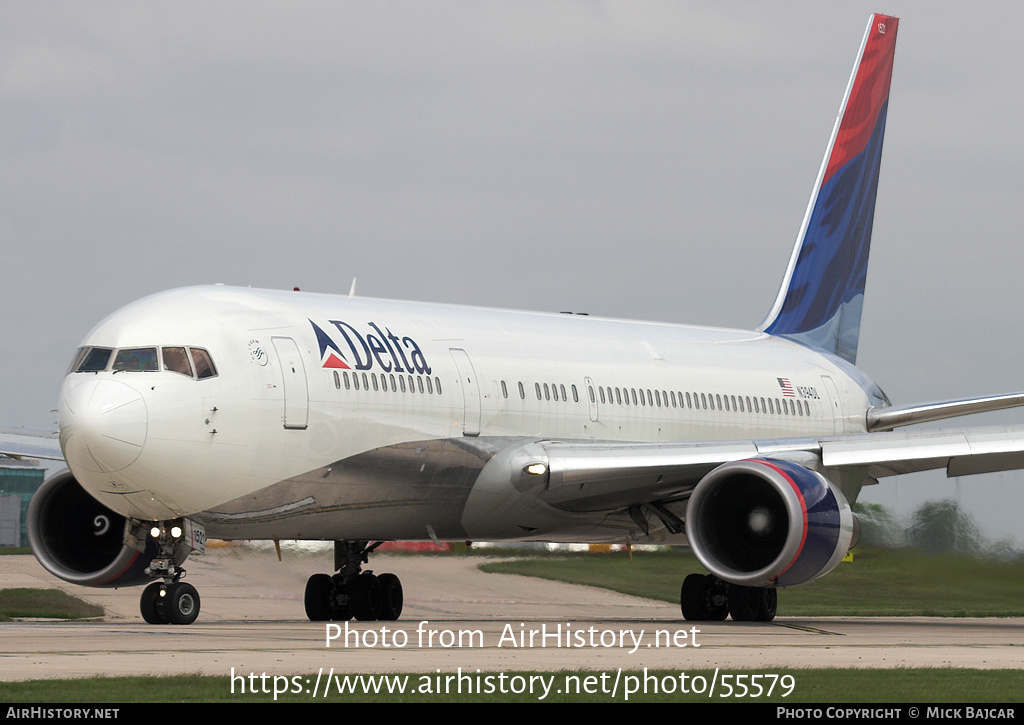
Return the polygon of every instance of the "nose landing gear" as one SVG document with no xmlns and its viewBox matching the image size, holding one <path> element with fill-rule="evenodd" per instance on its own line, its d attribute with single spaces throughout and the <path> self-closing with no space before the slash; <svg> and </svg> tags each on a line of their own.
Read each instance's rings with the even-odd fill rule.
<svg viewBox="0 0 1024 725">
<path fill-rule="evenodd" d="M 400 580 L 396 575 L 387 573 L 377 576 L 371 571 L 362 571 L 362 564 L 368 563 L 368 555 L 384 542 L 346 541 L 335 541 L 335 567 L 338 571 L 335 575 L 313 574 L 306 583 L 304 601 L 306 614 L 311 621 L 346 620 L 353 618 L 362 621 L 394 621 L 400 617 L 404 603 L 404 596 Z"/>
<path fill-rule="evenodd" d="M 144 621 L 150 624 L 192 624 L 199 615 L 201 603 L 197 589 L 190 584 L 180 581 L 187 574 L 181 565 L 192 551 L 196 550 L 200 553 L 205 550 L 205 533 L 199 525 L 186 519 L 152 523 L 131 520 L 125 542 L 144 542 L 147 535 L 157 543 L 158 552 L 145 571 L 149 576 L 160 579 L 149 584 L 144 590 L 140 598 L 140 611 Z"/>
<path fill-rule="evenodd" d="M 182 582 L 174 582 L 168 585 L 162 582 L 154 582 L 147 586 L 141 597 L 140 604 L 141 615 L 148 624 L 191 624 L 197 619 L 200 609 L 200 599 L 197 591 L 192 585 Z"/>
</svg>

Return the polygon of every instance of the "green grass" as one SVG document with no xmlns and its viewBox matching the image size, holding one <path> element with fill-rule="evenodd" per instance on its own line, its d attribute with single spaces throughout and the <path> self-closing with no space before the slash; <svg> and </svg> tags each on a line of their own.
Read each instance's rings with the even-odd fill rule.
<svg viewBox="0 0 1024 725">
<path fill-rule="evenodd" d="M 780 590 L 778 610 L 781 616 L 1024 616 L 1024 566 L 954 554 L 935 556 L 912 550 L 858 549 L 852 562 L 841 563 L 834 571 L 813 584 Z M 675 550 L 660 552 L 634 552 L 632 563 L 625 552 L 598 554 L 584 553 L 481 564 L 483 571 L 518 574 L 600 587 L 632 595 L 678 603 L 680 583 L 689 572 L 706 572 L 689 552 Z"/>
<path fill-rule="evenodd" d="M 71 619 L 103 617 L 104 612 L 101 607 L 84 602 L 59 590 L 45 589 L 14 588 L 0 590 L 0 621 L 8 621 L 13 618 L 33 617 Z"/>
<path fill-rule="evenodd" d="M 759 680 L 764 689 L 760 697 L 738 697 L 743 683 L 751 691 L 751 677 L 759 671 L 720 670 L 714 696 L 710 697 L 698 677 L 709 684 L 715 676 L 714 670 L 686 670 L 687 689 L 703 689 L 704 693 L 680 694 L 680 672 L 669 670 L 647 671 L 649 694 L 630 694 L 630 702 L 770 702 L 791 704 L 802 703 L 922 703 L 926 702 L 979 703 L 1020 702 L 1024 697 L 1024 672 L 1012 670 L 928 669 L 900 670 L 839 669 L 778 669 L 775 674 L 791 676 L 792 680 L 775 680 L 774 693 L 766 695 L 770 679 Z M 311 696 L 316 674 L 296 678 L 280 676 L 276 683 L 278 691 L 303 689 L 274 696 L 275 679 L 255 680 L 257 693 L 250 690 L 250 679 L 232 681 L 230 676 L 202 676 L 99 678 L 4 683 L 0 691 L 0 702 L 131 703 L 295 702 L 536 702 L 537 694 L 437 694 L 437 685 L 454 672 L 387 675 L 391 680 L 406 677 L 407 694 L 337 694 L 336 688 L 325 698 L 322 684 L 317 698 Z M 627 675 L 636 678 L 631 683 L 634 689 L 643 682 L 643 671 L 623 671 L 615 698 L 609 693 L 617 671 L 602 672 L 503 672 L 508 683 L 513 676 L 549 678 L 550 693 L 545 702 L 623 702 Z M 576 677 L 581 682 L 590 673 L 597 692 L 576 694 L 556 693 L 565 687 L 567 678 Z M 727 697 L 722 675 L 730 675 L 734 696 Z M 423 694 L 408 694 L 409 689 L 427 686 L 435 691 Z M 660 690 L 670 683 L 672 692 L 651 693 L 655 679 Z M 480 673 L 493 675 L 491 682 L 498 688 L 496 673 Z M 450 679 L 452 689 L 457 680 Z"/>
</svg>

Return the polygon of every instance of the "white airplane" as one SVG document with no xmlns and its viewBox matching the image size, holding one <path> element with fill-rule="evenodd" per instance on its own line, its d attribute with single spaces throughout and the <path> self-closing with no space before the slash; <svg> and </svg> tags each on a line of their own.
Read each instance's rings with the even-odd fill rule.
<svg viewBox="0 0 1024 725">
<path fill-rule="evenodd" d="M 59 444 L 69 469 L 47 480 L 32 501 L 28 523 L 32 548 L 45 569 L 72 583 L 107 587 L 146 583 L 140 611 L 149 623 L 192 623 L 200 610 L 199 594 L 182 579 L 184 560 L 210 538 L 335 541 L 335 572 L 311 575 L 305 590 L 305 610 L 311 620 L 394 620 L 402 613 L 403 592 L 399 578 L 362 569 L 382 540 L 511 540 L 688 544 L 711 574 L 688 576 L 681 587 L 681 610 L 686 619 L 770 620 L 776 614 L 777 588 L 811 582 L 834 568 L 857 540 L 858 523 L 850 508 L 863 486 L 887 475 L 945 467 L 951 476 L 1024 467 L 1024 427 L 903 433 L 896 427 L 1024 404 L 1024 393 L 898 408 L 854 365 L 898 20 L 877 14 L 870 21 L 778 296 L 760 329 L 749 331 L 216 286 L 179 289 L 147 297 L 111 314 L 89 333 L 76 354 L 60 393 Z M 39 456 L 39 441 L 0 436 L 0 452 Z"/>
</svg>

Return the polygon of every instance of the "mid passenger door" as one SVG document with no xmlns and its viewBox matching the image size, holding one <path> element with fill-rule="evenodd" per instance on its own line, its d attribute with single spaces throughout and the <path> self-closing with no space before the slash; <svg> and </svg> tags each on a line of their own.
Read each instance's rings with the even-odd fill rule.
<svg viewBox="0 0 1024 725">
<path fill-rule="evenodd" d="M 480 434 L 481 404 L 478 384 L 474 368 L 465 350 L 456 348 L 450 348 L 450 352 L 455 362 L 464 398 L 464 411 L 463 415 L 464 423 L 463 435 L 468 436 L 476 436 Z"/>
<path fill-rule="evenodd" d="M 283 423 L 285 429 L 306 429 L 308 421 L 308 395 L 307 380 L 302 357 L 294 340 L 288 337 L 272 337 L 272 341 L 280 366 L 284 391 L 284 410 Z"/>
</svg>

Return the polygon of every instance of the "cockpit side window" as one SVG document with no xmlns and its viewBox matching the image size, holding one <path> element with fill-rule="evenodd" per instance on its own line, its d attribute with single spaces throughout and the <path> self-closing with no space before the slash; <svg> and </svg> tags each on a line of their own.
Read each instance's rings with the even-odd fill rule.
<svg viewBox="0 0 1024 725">
<path fill-rule="evenodd" d="M 191 378 L 193 374 L 189 358 L 184 347 L 162 347 L 163 365 L 165 370 L 176 372 Z"/>
<path fill-rule="evenodd" d="M 146 348 L 125 348 L 118 351 L 112 367 L 113 371 L 158 371 L 156 347 L 150 347 Z"/>
<path fill-rule="evenodd" d="M 209 354 L 205 349 L 197 348 L 189 348 L 196 371 L 196 377 L 201 380 L 207 378 L 212 377 L 217 375 L 216 369 Z"/>
<path fill-rule="evenodd" d="M 96 372 L 105 370 L 110 360 L 113 349 L 109 348 L 95 347 L 91 348 L 85 348 L 85 354 L 78 359 L 78 363 L 74 370 L 77 372 Z"/>
<path fill-rule="evenodd" d="M 78 367 L 88 353 L 90 349 L 89 347 L 81 347 L 77 349 L 71 364 L 68 369 L 68 373 L 74 372 L 78 370 Z"/>
</svg>

